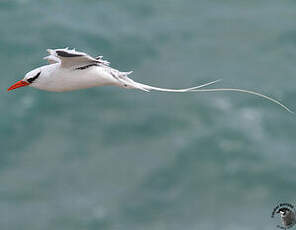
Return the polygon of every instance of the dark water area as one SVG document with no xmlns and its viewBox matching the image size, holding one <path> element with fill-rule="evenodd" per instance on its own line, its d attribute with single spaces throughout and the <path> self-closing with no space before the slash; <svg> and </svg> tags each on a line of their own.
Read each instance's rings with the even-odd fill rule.
<svg viewBox="0 0 296 230">
<path fill-rule="evenodd" d="M 272 210 L 280 202 L 295 202 L 296 181 L 295 177 L 296 159 L 295 151 L 296 118 L 278 106 L 258 97 L 237 93 L 198 93 L 176 94 L 152 92 L 148 93 L 112 87 L 102 87 L 63 93 L 51 93 L 27 87 L 7 93 L 6 89 L 14 82 L 23 78 L 26 72 L 46 63 L 42 58 L 47 55 L 46 48 L 75 48 L 95 56 L 102 55 L 111 62 L 111 66 L 122 71 L 135 71 L 129 76 L 136 81 L 161 87 L 180 88 L 188 87 L 223 78 L 216 87 L 231 87 L 255 90 L 278 99 L 295 111 L 296 57 L 296 2 L 291 0 L 282 1 L 270 0 L 228 1 L 164 0 L 138 1 L 134 0 L 114 1 L 74 1 L 1 0 L 0 5 L 0 59 L 1 63 L 0 96 L 0 228 L 7 230 L 76 230 L 109 229 L 171 230 L 188 229 L 219 230 L 275 229 L 280 219 L 271 219 Z"/>
</svg>

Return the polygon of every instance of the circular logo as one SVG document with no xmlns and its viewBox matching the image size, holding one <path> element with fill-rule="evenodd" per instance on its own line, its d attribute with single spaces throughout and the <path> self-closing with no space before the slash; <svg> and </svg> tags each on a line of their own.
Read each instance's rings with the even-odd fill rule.
<svg viewBox="0 0 296 230">
<path fill-rule="evenodd" d="M 288 203 L 280 203 L 280 204 L 276 206 L 273 210 L 271 217 L 272 218 L 273 218 L 277 215 L 279 215 L 281 219 L 281 224 L 277 225 L 278 228 L 283 229 L 288 229 L 294 226 L 296 222 L 296 215 L 295 217 L 296 211 L 293 205 Z"/>
</svg>

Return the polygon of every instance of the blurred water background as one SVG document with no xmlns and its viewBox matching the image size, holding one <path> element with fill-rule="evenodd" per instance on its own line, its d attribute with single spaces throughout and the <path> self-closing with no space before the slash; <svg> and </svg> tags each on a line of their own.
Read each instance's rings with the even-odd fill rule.
<svg viewBox="0 0 296 230">
<path fill-rule="evenodd" d="M 103 55 L 114 67 L 124 71 L 135 70 L 131 76 L 134 80 L 156 86 L 174 88 L 191 86 L 222 78 L 219 87 L 234 87 L 259 91 L 280 100 L 295 111 L 296 57 L 296 2 L 292 0 L 211 0 L 157 0 L 143 1 L 137 0 L 73 1 L 0 0 L 0 61 L 1 65 L 0 120 L 0 228 L 7 230 L 89 230 L 96 229 L 141 230 L 218 229 L 222 230 L 275 229 L 279 220 L 271 220 L 272 209 L 280 202 L 294 202 L 296 185 L 295 173 L 296 163 L 295 147 L 296 129 L 295 117 L 276 105 L 257 97 L 235 93 L 190 93 L 186 94 L 148 93 L 109 87 L 104 87 L 65 93 L 51 93 L 30 88 L 22 88 L 7 94 L 6 89 L 30 70 L 46 62 L 41 58 L 47 55 L 45 49 L 70 47 L 96 55 Z"/>
</svg>

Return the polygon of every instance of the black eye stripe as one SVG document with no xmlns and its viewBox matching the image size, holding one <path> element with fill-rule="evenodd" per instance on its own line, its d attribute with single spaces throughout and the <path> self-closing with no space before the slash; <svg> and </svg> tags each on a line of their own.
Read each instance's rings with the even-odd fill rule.
<svg viewBox="0 0 296 230">
<path fill-rule="evenodd" d="M 26 80 L 30 83 L 33 83 L 39 76 L 41 73 L 40 71 L 37 75 L 31 78 L 30 78 Z"/>
</svg>

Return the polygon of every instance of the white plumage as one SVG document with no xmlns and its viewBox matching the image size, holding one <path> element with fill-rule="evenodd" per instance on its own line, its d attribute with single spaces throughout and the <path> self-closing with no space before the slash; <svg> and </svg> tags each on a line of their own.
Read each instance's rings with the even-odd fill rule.
<svg viewBox="0 0 296 230">
<path fill-rule="evenodd" d="M 229 88 L 207 89 L 199 89 L 201 88 L 216 83 L 218 80 L 194 87 L 182 89 L 169 89 L 150 86 L 134 81 L 127 76 L 133 72 L 122 72 L 110 67 L 108 61 L 103 60 L 102 55 L 94 58 L 85 53 L 66 48 L 64 49 L 48 49 L 49 55 L 43 59 L 48 60 L 49 64 L 35 69 L 26 74 L 23 80 L 20 81 L 11 86 L 8 90 L 12 90 L 24 86 L 30 86 L 38 89 L 50 91 L 59 92 L 75 90 L 107 85 L 112 85 L 130 89 L 137 89 L 149 92 L 153 90 L 167 92 L 205 92 L 226 91 L 230 91 L 246 93 L 262 97 L 279 105 L 291 113 L 292 111 L 277 100 L 256 92 L 240 89 Z"/>
</svg>

